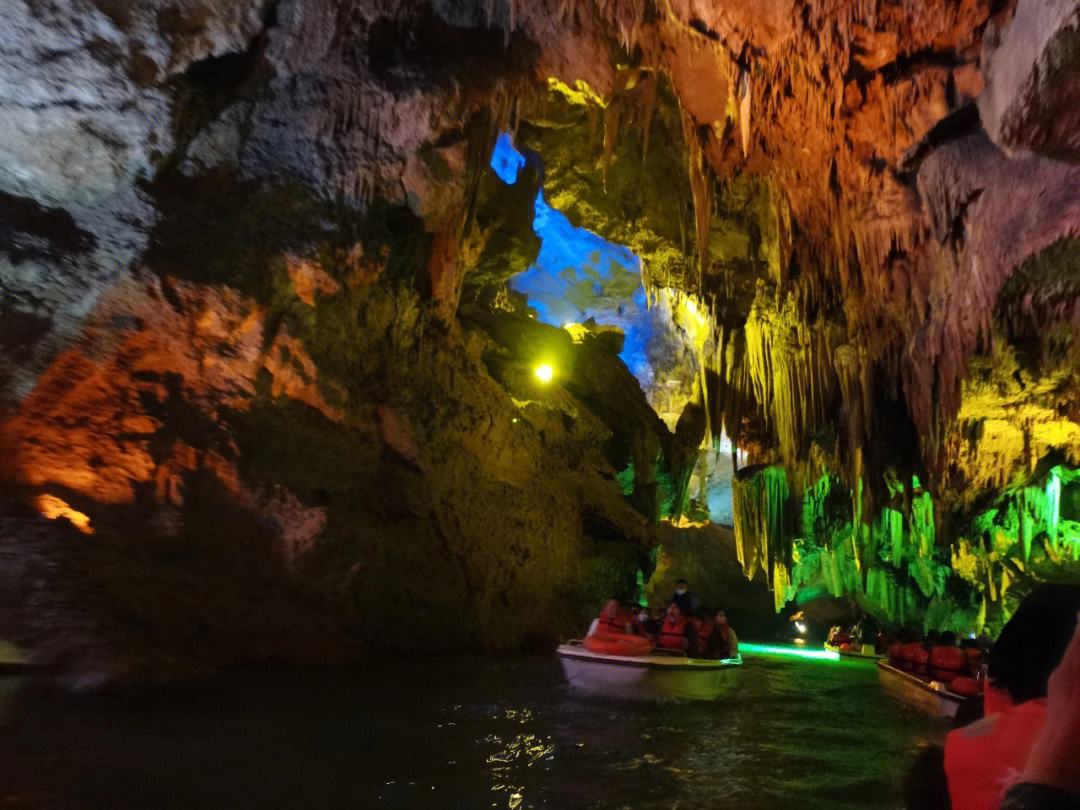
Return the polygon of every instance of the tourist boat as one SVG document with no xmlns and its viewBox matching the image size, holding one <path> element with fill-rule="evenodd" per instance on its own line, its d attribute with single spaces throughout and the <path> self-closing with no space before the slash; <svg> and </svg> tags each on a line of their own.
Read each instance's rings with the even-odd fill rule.
<svg viewBox="0 0 1080 810">
<path fill-rule="evenodd" d="M 976 700 L 980 698 L 960 695 L 949 691 L 940 681 L 928 681 L 890 665 L 887 661 L 878 660 L 877 664 L 880 680 L 887 693 L 910 705 L 936 715 L 953 718 L 964 701 Z"/>
<path fill-rule="evenodd" d="M 853 648 L 845 649 L 841 646 L 831 644 L 826 642 L 823 647 L 828 651 L 837 653 L 843 658 L 857 659 L 878 660 L 887 659 L 887 655 L 878 654 L 874 645 L 866 644 L 861 645 L 857 648 Z"/>
<path fill-rule="evenodd" d="M 732 670 L 742 666 L 741 656 L 723 660 L 697 659 L 655 651 L 647 655 L 620 655 L 599 653 L 587 650 L 581 640 L 573 640 L 560 646 L 557 651 L 565 676 L 572 687 L 609 696 L 631 698 L 674 698 L 711 700 L 722 694 L 732 683 Z"/>
</svg>

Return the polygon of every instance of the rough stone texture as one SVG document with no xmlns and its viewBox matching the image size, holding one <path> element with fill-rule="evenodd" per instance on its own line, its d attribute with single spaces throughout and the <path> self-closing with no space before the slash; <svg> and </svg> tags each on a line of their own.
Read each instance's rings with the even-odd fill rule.
<svg viewBox="0 0 1080 810">
<path fill-rule="evenodd" d="M 785 621 L 776 617 L 772 609 L 772 601 L 762 575 L 754 581 L 746 580 L 737 556 L 734 534 L 730 529 L 711 525 L 681 529 L 666 523 L 660 529 L 658 537 L 661 543 L 655 570 L 647 585 L 646 591 L 650 604 L 664 606 L 673 594 L 676 579 L 687 579 L 692 592 L 701 600 L 703 606 L 713 610 L 723 608 L 740 637 L 748 639 L 772 638 Z"/>
<path fill-rule="evenodd" d="M 975 604 L 1001 605 L 1020 561 L 1047 577 L 1070 569 L 1056 527 L 1030 506 L 1062 467 L 1079 463 L 1078 300 L 1069 248 L 1080 229 L 1076 129 L 1076 10 L 1066 3 L 697 2 L 537 2 L 342 0 L 93 2 L 14 0 L 0 38 L 0 461 L 12 517 L 4 523 L 3 554 L 43 574 L 19 602 L 52 606 L 37 615 L 7 604 L 2 627 L 87 682 L 193 671 L 240 659 L 345 659 L 366 643 L 415 648 L 514 647 L 571 633 L 611 591 L 627 597 L 657 542 L 708 581 L 716 538 L 653 525 L 680 498 L 697 435 L 724 427 L 758 463 L 783 463 L 790 488 L 778 541 L 806 552 L 791 582 L 860 594 L 889 614 L 950 622 L 943 573 L 954 564 Z M 701 323 L 693 342 L 701 396 L 674 437 L 650 408 L 602 332 L 576 344 L 564 332 L 523 323 L 501 285 L 536 254 L 530 223 L 538 169 L 508 192 L 485 169 L 499 127 L 544 153 L 547 186 L 571 219 L 640 252 L 648 281 Z M 26 515 L 43 494 L 87 515 L 95 534 L 75 537 Z M 560 378 L 542 389 L 530 373 L 540 348 L 560 357 Z M 1076 506 L 1063 483 L 1062 521 Z M 779 594 L 787 569 L 769 573 Z"/>
<path fill-rule="evenodd" d="M 1080 160 L 1080 113 L 1076 109 L 1075 100 L 1080 89 L 1080 10 L 1069 0 L 1042 2 L 1026 0 L 1017 4 L 1016 16 L 999 32 L 987 39 L 984 55 L 986 86 L 978 101 L 981 118 L 990 137 L 1004 148 L 1010 150 L 1027 149 L 1056 158 L 1073 162 Z"/>
</svg>

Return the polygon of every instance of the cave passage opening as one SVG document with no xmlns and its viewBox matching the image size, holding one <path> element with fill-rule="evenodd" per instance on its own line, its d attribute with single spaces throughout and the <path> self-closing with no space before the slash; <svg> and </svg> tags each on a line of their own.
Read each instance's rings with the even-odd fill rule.
<svg viewBox="0 0 1080 810">
<path fill-rule="evenodd" d="M 546 201 L 542 183 L 534 201 L 533 229 L 540 242 L 540 250 L 531 265 L 512 276 L 508 286 L 524 297 L 536 320 L 577 334 L 587 322 L 616 329 L 624 335 L 620 358 L 638 381 L 651 407 L 673 431 L 700 370 L 696 345 L 709 328 L 706 315 L 693 298 L 665 288 L 647 292 L 642 272 L 642 261 L 630 248 L 607 240 L 586 228 L 574 226 L 566 215 Z M 726 433 L 705 439 L 689 486 L 694 517 L 727 526 L 733 525 L 732 480 L 740 453 Z M 543 177 L 542 159 L 538 154 L 519 151 L 510 132 L 499 132 L 489 163 L 503 184 L 516 185 L 522 170 L 531 162 Z"/>
</svg>

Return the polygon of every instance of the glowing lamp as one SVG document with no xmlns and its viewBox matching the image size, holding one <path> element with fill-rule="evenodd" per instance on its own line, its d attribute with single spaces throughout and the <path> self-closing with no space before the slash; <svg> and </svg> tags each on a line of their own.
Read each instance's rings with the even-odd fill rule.
<svg viewBox="0 0 1080 810">
<path fill-rule="evenodd" d="M 546 363 L 535 366 L 534 373 L 537 379 L 546 384 L 552 380 L 554 375 L 554 371 L 551 365 Z"/>
</svg>

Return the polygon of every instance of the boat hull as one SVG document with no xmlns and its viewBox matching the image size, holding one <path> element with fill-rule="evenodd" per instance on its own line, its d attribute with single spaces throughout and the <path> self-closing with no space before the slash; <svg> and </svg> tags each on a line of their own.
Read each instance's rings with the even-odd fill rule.
<svg viewBox="0 0 1080 810">
<path fill-rule="evenodd" d="M 733 683 L 732 670 L 741 666 L 741 658 L 718 660 L 708 660 L 662 655 L 640 656 L 619 656 L 594 653 L 577 644 L 566 644 L 559 647 L 558 654 L 566 679 L 574 689 L 606 696 L 635 699 L 646 698 L 669 698 L 703 700 L 715 699 L 728 690 Z"/>
<path fill-rule="evenodd" d="M 878 661 L 879 678 L 886 692 L 901 701 L 928 713 L 951 718 L 955 716 L 961 705 L 970 698 L 950 692 L 937 682 L 926 682 L 883 661 Z"/>
</svg>

